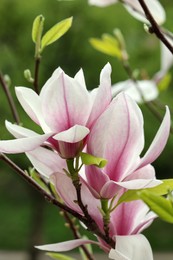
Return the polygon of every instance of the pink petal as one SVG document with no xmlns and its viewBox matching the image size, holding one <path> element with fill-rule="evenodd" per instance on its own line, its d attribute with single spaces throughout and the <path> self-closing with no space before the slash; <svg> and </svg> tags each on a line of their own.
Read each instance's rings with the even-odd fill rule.
<svg viewBox="0 0 173 260">
<path fill-rule="evenodd" d="M 147 222 L 151 223 L 151 218 L 148 217 L 149 208 L 142 201 L 138 200 L 134 201 L 120 204 L 112 213 L 111 216 L 111 222 L 114 227 L 114 234 L 117 235 L 127 235 L 134 234 L 134 231 L 142 228 Z"/>
<path fill-rule="evenodd" d="M 110 250 L 109 257 L 110 259 L 123 260 L 153 260 L 153 256 L 151 247 L 148 241 L 144 235 L 140 234 L 136 235 L 124 236 L 115 236 L 116 244 L 116 248 Z"/>
<path fill-rule="evenodd" d="M 91 131 L 88 141 L 88 153 L 92 154 L 95 156 L 102 157 L 108 160 L 108 163 L 105 167 L 104 172 L 108 174 L 111 180 L 120 181 L 126 176 L 127 172 L 135 168 L 138 160 L 139 155 L 143 148 L 144 143 L 143 128 L 143 119 L 142 114 L 139 108 L 133 100 L 129 98 L 126 94 L 120 93 L 114 100 L 109 107 L 99 118 Z"/>
<path fill-rule="evenodd" d="M 74 79 L 78 81 L 80 85 L 85 87 L 86 89 L 86 86 L 84 74 L 82 69 L 81 68 L 75 76 Z"/>
<path fill-rule="evenodd" d="M 72 127 L 65 131 L 59 133 L 53 136 L 54 139 L 60 141 L 71 143 L 76 143 L 82 141 L 89 133 L 90 132 L 88 128 L 84 126 L 78 125 L 76 125 Z"/>
<path fill-rule="evenodd" d="M 96 93 L 95 99 L 93 104 L 90 116 L 88 120 L 87 125 L 89 127 L 91 127 L 93 123 L 104 111 L 110 103 L 112 98 L 111 89 L 111 76 L 110 78 L 111 72 L 111 67 L 109 63 L 102 69 L 100 76 L 100 85 Z M 92 95 L 93 91 L 92 93 L 89 93 Z"/>
<path fill-rule="evenodd" d="M 0 152 L 7 153 L 20 153 L 27 152 L 33 150 L 44 143 L 52 134 L 51 132 L 51 134 L 37 135 L 37 136 L 22 138 L 17 139 L 13 140 L 10 140 L 0 141 Z"/>
<path fill-rule="evenodd" d="M 78 81 L 74 79 L 69 77 L 62 71 L 58 77 L 54 76 L 50 83 L 51 84 L 45 84 L 45 91 L 44 88 L 40 95 L 42 104 L 42 109 L 44 116 L 46 122 L 54 132 L 59 132 L 64 131 L 73 126 L 77 124 L 80 125 L 85 125 L 89 115 L 90 111 L 90 106 L 89 95 L 85 87 L 80 85 Z"/>
<path fill-rule="evenodd" d="M 165 146 L 169 136 L 170 130 L 170 113 L 168 107 L 166 107 L 166 112 L 164 118 L 156 135 L 152 143 L 146 153 L 141 160 L 140 164 L 139 164 L 138 168 L 141 168 L 148 164 L 149 164 L 156 160 L 159 156 L 163 150 Z"/>
<path fill-rule="evenodd" d="M 50 177 L 50 175 L 56 172 L 63 171 L 63 168 L 67 168 L 66 167 L 65 159 L 64 161 L 57 153 L 52 151 L 45 148 L 40 147 L 32 151 L 26 153 L 27 156 L 36 170 L 44 176 L 48 178 Z"/>
<path fill-rule="evenodd" d="M 57 252 L 69 251 L 75 248 L 85 244 L 94 244 L 98 245 L 100 244 L 96 242 L 91 240 L 85 239 L 74 239 L 76 240 L 72 240 L 58 243 L 54 244 L 45 245 L 39 246 L 34 246 L 38 249 L 46 251 Z"/>
</svg>

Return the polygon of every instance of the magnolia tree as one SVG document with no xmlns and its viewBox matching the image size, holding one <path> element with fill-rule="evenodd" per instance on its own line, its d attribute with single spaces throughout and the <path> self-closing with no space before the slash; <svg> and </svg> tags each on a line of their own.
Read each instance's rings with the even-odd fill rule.
<svg viewBox="0 0 173 260">
<path fill-rule="evenodd" d="M 68 251 L 80 246 L 83 259 L 95 259 L 91 249 L 87 244 L 96 244 L 107 254 L 109 259 L 124 260 L 149 260 L 153 259 L 152 251 L 149 242 L 141 232 L 149 226 L 157 216 L 173 224 L 173 214 L 171 189 L 173 189 L 173 180 L 156 180 L 155 170 L 152 164 L 159 156 L 164 148 L 170 133 L 171 125 L 169 108 L 165 105 L 165 114 L 162 119 L 158 130 L 148 150 L 141 156 L 144 146 L 144 125 L 142 112 L 136 102 L 143 103 L 155 114 L 151 101 L 159 96 L 158 85 L 162 82 L 168 82 L 167 73 L 173 61 L 172 56 L 173 50 L 171 33 L 161 27 L 165 20 L 165 12 L 158 0 L 90 0 L 89 4 L 102 7 L 121 2 L 130 14 L 145 24 L 145 30 L 150 33 L 154 33 L 161 41 L 161 62 L 160 69 L 151 79 L 138 80 L 130 67 L 124 39 L 120 31 L 116 29 L 112 35 L 104 34 L 101 39 L 91 38 L 90 42 L 94 48 L 118 59 L 123 65 L 129 77 L 127 81 L 111 84 L 111 66 L 108 62 L 101 71 L 99 87 L 87 92 L 84 75 L 82 69 L 73 78 L 67 75 L 61 68 L 57 68 L 39 92 L 38 82 L 40 59 L 44 49 L 65 34 L 72 25 L 72 18 L 68 18 L 58 23 L 43 35 L 44 17 L 40 14 L 34 21 L 32 31 L 32 38 L 35 44 L 35 74 L 33 78 L 29 70 L 24 71 L 25 76 L 29 82 L 33 83 L 34 89 L 23 87 L 15 87 L 16 95 L 23 109 L 36 124 L 41 128 L 43 133 L 39 134 L 27 128 L 21 126 L 14 103 L 3 75 L 0 75 L 1 84 L 6 92 L 15 121 L 14 124 L 8 121 L 5 122 L 7 130 L 16 138 L 11 140 L 0 140 L 0 146 L 1 158 L 34 187 L 47 199 L 63 211 L 65 218 L 73 232 L 75 239 L 55 244 L 36 246 L 40 250 L 50 251 L 49 256 L 55 259 L 72 259 L 56 252 Z M 32 170 L 24 171 L 4 154 L 25 153 L 33 166 Z M 88 230 L 96 236 L 94 241 L 81 236 L 70 216 L 72 216 L 79 220 L 84 229 Z"/>
</svg>

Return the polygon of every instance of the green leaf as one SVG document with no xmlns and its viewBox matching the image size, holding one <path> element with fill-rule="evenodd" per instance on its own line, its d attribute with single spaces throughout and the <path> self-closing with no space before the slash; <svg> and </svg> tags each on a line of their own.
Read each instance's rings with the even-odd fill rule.
<svg viewBox="0 0 173 260">
<path fill-rule="evenodd" d="M 82 162 L 85 165 L 94 165 L 100 168 L 102 168 L 107 164 L 107 160 L 103 158 L 96 157 L 90 154 L 85 153 L 81 152 L 80 154 Z"/>
<path fill-rule="evenodd" d="M 167 73 L 161 80 L 158 85 L 158 87 L 159 91 L 163 91 L 167 90 L 170 84 L 172 77 L 170 73 Z"/>
<path fill-rule="evenodd" d="M 33 169 L 29 169 L 29 173 L 31 177 L 36 183 L 40 185 L 40 187 L 41 187 L 46 191 L 49 193 L 50 193 L 49 189 L 48 188 L 41 178 L 39 174 L 32 168 Z"/>
<path fill-rule="evenodd" d="M 45 17 L 44 19 L 43 15 L 38 15 L 35 19 L 33 23 L 32 30 L 32 39 L 34 43 L 37 43 L 41 38 L 42 33 L 44 24 Z"/>
<path fill-rule="evenodd" d="M 163 195 L 167 194 L 169 190 L 173 190 L 173 179 L 166 179 L 161 181 L 164 181 L 161 184 L 151 188 L 135 190 L 129 190 L 122 195 L 119 200 L 117 204 L 118 205 L 124 202 L 129 202 L 131 201 L 140 199 L 138 191 L 139 192 L 143 190 L 150 191 L 158 195 Z"/>
<path fill-rule="evenodd" d="M 161 196 L 155 194 L 146 190 L 144 191 L 139 192 L 139 196 L 149 207 L 152 211 L 153 211 L 163 220 L 170 223 L 173 223 L 173 206 L 171 201 Z"/>
<path fill-rule="evenodd" d="M 76 260 L 74 258 L 67 256 L 63 254 L 55 253 L 46 253 L 46 255 L 47 255 L 53 259 L 55 259 L 58 260 L 56 259 L 61 260 Z"/>
<path fill-rule="evenodd" d="M 44 48 L 57 40 L 66 33 L 71 26 L 72 24 L 72 17 L 65 19 L 55 25 L 49 30 L 46 32 L 42 39 L 41 44 L 41 50 L 42 52 Z"/>
<path fill-rule="evenodd" d="M 91 38 L 89 41 L 92 46 L 97 50 L 105 54 L 115 57 L 119 59 L 122 59 L 122 53 L 119 42 L 118 41 L 116 38 L 108 34 L 103 34 L 102 38 L 101 39 L 95 38 Z"/>
</svg>

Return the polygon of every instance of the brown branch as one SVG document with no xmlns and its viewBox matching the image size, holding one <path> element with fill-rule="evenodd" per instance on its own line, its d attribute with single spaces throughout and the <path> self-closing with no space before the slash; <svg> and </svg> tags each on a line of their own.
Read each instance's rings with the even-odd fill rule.
<svg viewBox="0 0 173 260">
<path fill-rule="evenodd" d="M 17 124 L 18 124 L 20 123 L 20 119 L 15 105 L 13 98 L 9 90 L 9 88 L 6 83 L 4 79 L 4 77 L 1 71 L 0 72 L 0 82 L 7 98 L 12 114 L 14 119 Z"/>
<path fill-rule="evenodd" d="M 150 28 L 149 32 L 154 33 L 161 41 L 170 51 L 173 55 L 173 47 L 166 38 L 162 32 L 159 26 L 155 20 L 147 6 L 144 1 L 145 0 L 138 0 L 138 1 L 140 4 L 146 16 L 146 17 L 150 23 L 151 24 L 151 28 Z"/>
<path fill-rule="evenodd" d="M 79 233 L 76 228 L 72 220 L 68 214 L 67 212 L 63 211 L 62 211 L 64 218 L 69 225 L 69 227 L 71 230 L 75 239 L 79 239 L 82 237 L 79 234 Z M 81 245 L 80 247 L 81 247 L 87 257 L 88 260 L 94 260 L 93 254 L 92 256 L 91 254 L 85 245 Z"/>
</svg>

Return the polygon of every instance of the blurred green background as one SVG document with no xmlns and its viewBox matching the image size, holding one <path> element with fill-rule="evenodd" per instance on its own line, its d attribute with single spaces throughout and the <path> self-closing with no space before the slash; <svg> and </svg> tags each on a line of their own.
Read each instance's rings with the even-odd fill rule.
<svg viewBox="0 0 173 260">
<path fill-rule="evenodd" d="M 74 16 L 73 25 L 69 32 L 57 42 L 46 48 L 43 54 L 41 62 L 39 81 L 41 87 L 50 76 L 54 70 L 59 66 L 68 74 L 72 76 L 82 67 L 84 71 L 88 88 L 91 89 L 98 86 L 99 82 L 99 74 L 103 66 L 109 61 L 113 67 L 112 78 L 112 83 L 127 79 L 127 76 L 118 60 L 109 57 L 94 50 L 90 45 L 88 41 L 89 37 L 99 37 L 106 32 L 111 34 L 114 28 L 120 28 L 125 38 L 132 68 L 145 69 L 150 77 L 159 70 L 160 64 L 160 48 L 158 40 L 152 35 L 147 35 L 143 28 L 143 24 L 132 18 L 124 9 L 120 4 L 104 8 L 100 8 L 88 6 L 87 1 L 81 0 L 68 1 L 46 0 L 32 0 L 28 1 L 14 0 L 0 0 L 0 69 L 5 74 L 10 75 L 12 81 L 11 90 L 18 108 L 21 119 L 24 125 L 32 129 L 36 129 L 35 127 L 20 107 L 14 94 L 14 86 L 22 86 L 33 87 L 23 78 L 23 71 L 28 68 L 34 73 L 34 45 L 31 39 L 31 29 L 34 18 L 39 14 L 43 14 L 45 18 L 45 32 L 57 22 L 65 18 Z M 62 218 L 55 207 L 46 202 L 39 194 L 6 165 L 1 162 L 0 167 L 0 250 L 30 250 L 35 244 L 48 243 L 52 243 L 72 238 L 70 231 L 62 225 Z M 152 226 L 145 232 L 154 250 L 172 250 L 173 234 L 173 226 L 169 225 L 157 219 Z M 167 147 L 155 164 L 157 176 L 159 178 L 164 178 L 173 177 L 173 159 L 172 155 L 173 147 L 173 138 L 170 137 Z M 6 139 L 11 138 L 5 129 L 4 124 L 5 118 L 13 122 L 9 107 L 2 89 L 1 88 L 0 101 L 0 139 Z M 144 113 L 146 140 L 146 148 L 148 147 L 159 125 L 157 120 L 143 105 L 141 107 Z M 164 26 L 171 30 L 173 27 L 172 16 L 173 18 L 173 5 L 171 0 L 162 0 L 161 2 L 165 8 L 167 13 L 167 21 Z M 173 95 L 173 89 L 171 85 L 168 90 L 160 94 L 160 98 L 164 104 L 168 104 L 172 107 Z M 9 156 L 25 170 L 30 166 L 29 161 L 22 155 Z"/>
</svg>

